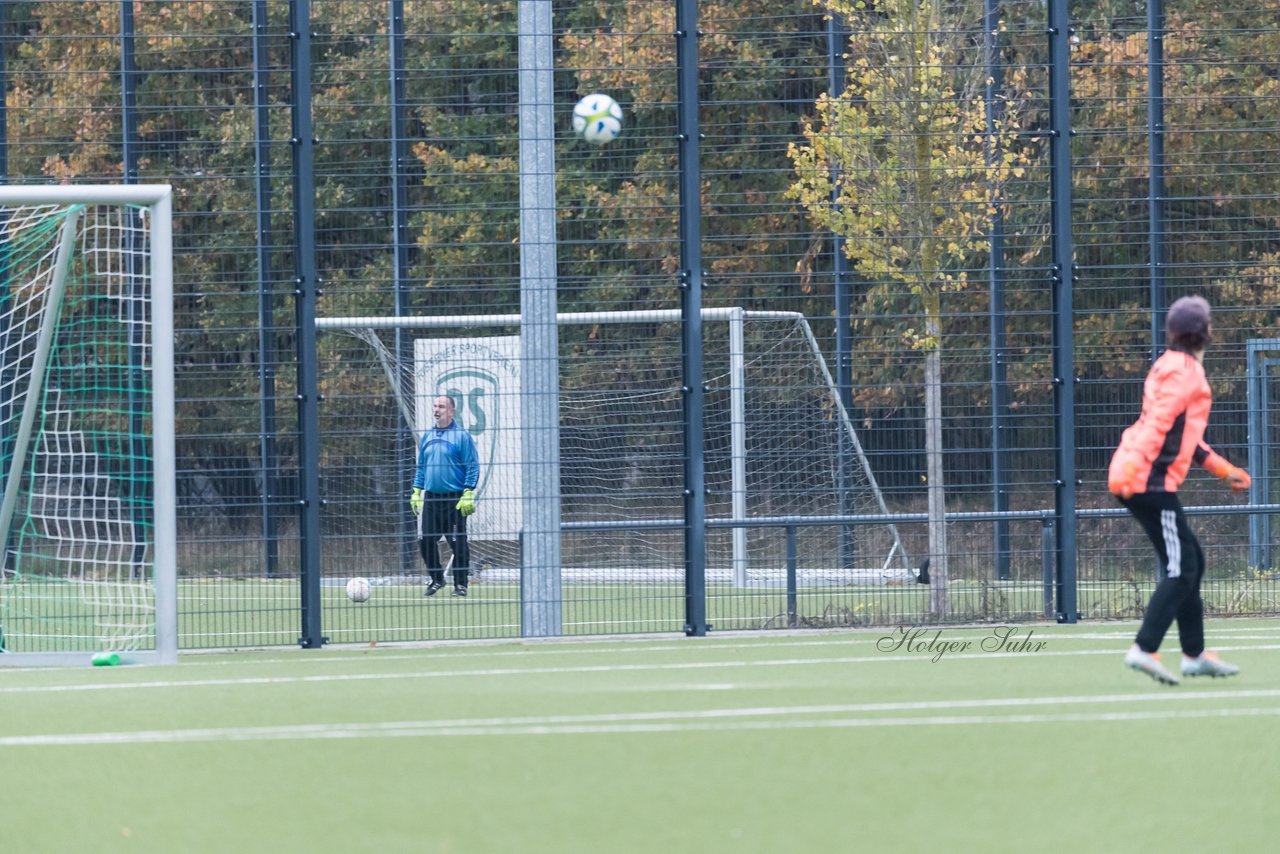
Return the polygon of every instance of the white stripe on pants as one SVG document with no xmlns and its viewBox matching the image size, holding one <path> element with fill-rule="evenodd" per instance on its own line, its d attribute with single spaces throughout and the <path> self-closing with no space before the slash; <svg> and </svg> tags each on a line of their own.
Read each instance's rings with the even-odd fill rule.
<svg viewBox="0 0 1280 854">
<path fill-rule="evenodd" d="M 1167 556 L 1166 569 L 1168 578 L 1178 578 L 1181 574 L 1181 543 L 1179 538 L 1175 511 L 1166 509 L 1160 512 L 1160 518 L 1162 534 Z"/>
</svg>

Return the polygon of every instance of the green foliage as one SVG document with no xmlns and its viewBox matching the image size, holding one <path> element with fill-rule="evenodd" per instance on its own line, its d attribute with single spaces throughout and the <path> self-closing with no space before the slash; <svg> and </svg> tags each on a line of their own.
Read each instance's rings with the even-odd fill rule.
<svg viewBox="0 0 1280 854">
<path fill-rule="evenodd" d="M 1018 142 L 1019 108 L 1005 93 L 988 129 L 988 110 L 973 77 L 982 70 L 959 62 L 965 40 L 960 22 L 944 20 L 938 7 L 910 0 L 879 3 L 874 13 L 862 11 L 863 4 L 837 0 L 827 4 L 832 11 L 850 16 L 849 79 L 844 92 L 819 96 L 816 121 L 804 121 L 804 143 L 789 146 L 797 177 L 788 194 L 800 202 L 816 226 L 844 236 L 844 251 L 871 285 L 864 302 L 867 315 L 880 315 L 901 284 L 918 298 L 915 312 L 922 322 L 896 331 L 913 350 L 936 350 L 942 346 L 941 293 L 965 291 L 972 270 L 988 248 L 987 234 L 994 217 L 1002 211 L 1004 187 L 1024 175 L 1031 154 Z"/>
<path fill-rule="evenodd" d="M 1258 28 L 1250 10 L 1199 0 L 1171 6 L 1166 12 L 1164 47 L 1166 214 L 1171 233 L 1166 243 L 1168 286 L 1174 296 L 1191 289 L 1203 293 L 1220 309 L 1246 309 L 1238 322 L 1215 324 L 1219 340 L 1233 340 L 1237 326 L 1251 336 L 1277 322 L 1268 312 L 1265 291 L 1245 286 L 1257 278 L 1249 269 L 1267 266 L 1266 256 L 1275 252 L 1279 219 L 1268 197 L 1276 182 L 1258 169 L 1259 152 L 1280 150 L 1280 136 L 1270 115 L 1259 107 L 1280 97 L 1280 78 L 1267 65 L 1280 49 L 1280 30 Z M 1079 27 L 1080 41 L 1074 53 L 1073 95 L 1079 107 L 1075 125 L 1091 130 L 1087 155 L 1081 158 L 1073 175 L 1073 190 L 1083 209 L 1073 224 L 1082 264 L 1131 268 L 1134 279 L 1111 290 L 1136 295 L 1122 306 L 1140 308 L 1147 262 L 1145 240 L 1116 240 L 1117 229 L 1146 230 L 1145 205 L 1134 218 L 1133 199 L 1146 196 L 1151 150 L 1120 129 L 1144 128 L 1147 120 L 1147 32 L 1124 26 L 1098 11 L 1084 17 Z M 1084 346 L 1115 349 L 1143 330 L 1113 325 L 1100 316 L 1087 324 Z M 1143 370 L 1142 360 L 1099 364 L 1104 372 Z M 1114 302 L 1086 301 L 1085 312 L 1117 309 Z"/>
<path fill-rule="evenodd" d="M 927 0 L 703 0 L 699 2 L 705 304 L 802 310 L 825 341 L 830 335 L 829 233 L 839 233 L 860 277 L 854 323 L 857 403 L 870 415 L 919 405 L 924 359 L 902 359 L 947 344 L 947 392 L 960 407 L 987 403 L 984 272 L 991 212 L 1003 212 L 1008 240 L 1009 369 L 1015 405 L 1033 409 L 1046 398 L 1046 156 L 1023 132 L 1045 128 L 1044 4 L 1007 2 L 999 38 L 1003 97 L 993 132 L 986 128 L 980 3 Z M 280 390 L 292 383 L 292 166 L 287 5 L 270 2 L 267 38 L 271 226 L 258 234 L 251 3 L 156 1 L 136 5 L 141 180 L 172 182 L 176 195 L 179 431 L 194 469 L 252 469 L 257 431 L 259 282 L 274 295 L 270 340 Z M 555 48 L 560 306 L 564 310 L 671 308 L 679 304 L 674 3 L 631 0 L 557 0 Z M 513 311 L 519 306 L 517 5 L 507 0 L 409 0 L 406 4 L 408 287 L 412 312 Z M 1170 295 L 1200 289 L 1217 305 L 1219 340 L 1233 344 L 1280 327 L 1274 283 L 1280 236 L 1274 156 L 1280 145 L 1271 105 L 1280 97 L 1280 29 L 1256 10 L 1208 0 L 1180 0 L 1168 5 L 1165 35 Z M 1140 377 L 1146 354 L 1146 24 L 1128 1 L 1091 0 L 1072 10 L 1078 41 L 1072 54 L 1074 228 L 1082 280 L 1076 293 L 1080 350 L 1108 354 L 1079 365 L 1086 380 Z M 386 3 L 315 3 L 312 12 L 318 261 L 326 284 L 321 313 L 389 314 L 396 272 L 390 250 L 389 40 Z M 110 181 L 122 179 L 120 4 L 98 0 L 8 3 L 7 152 L 11 181 Z M 578 96 L 597 89 L 612 93 L 626 108 L 624 136 L 603 150 L 573 140 L 563 119 Z M 624 375 L 646 359 L 645 341 L 607 341 L 616 329 L 572 331 L 568 347 L 599 347 Z M 849 24 L 847 92 L 825 93 L 827 13 Z M 271 248 L 262 271 L 256 253 L 260 237 Z"/>
</svg>

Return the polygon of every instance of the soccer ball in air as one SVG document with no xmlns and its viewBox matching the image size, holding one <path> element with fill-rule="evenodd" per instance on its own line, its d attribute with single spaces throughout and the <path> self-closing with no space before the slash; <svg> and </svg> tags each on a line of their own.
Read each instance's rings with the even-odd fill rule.
<svg viewBox="0 0 1280 854">
<path fill-rule="evenodd" d="M 604 144 L 617 138 L 621 134 L 623 114 L 620 105 L 611 97 L 605 94 L 595 93 L 583 97 L 576 105 L 573 112 L 573 127 L 578 136 L 588 142 L 595 144 Z"/>
<path fill-rule="evenodd" d="M 346 589 L 346 594 L 351 601 L 358 603 L 362 603 L 366 601 L 370 598 L 371 590 L 370 582 L 365 577 L 354 577 L 347 582 Z"/>
</svg>

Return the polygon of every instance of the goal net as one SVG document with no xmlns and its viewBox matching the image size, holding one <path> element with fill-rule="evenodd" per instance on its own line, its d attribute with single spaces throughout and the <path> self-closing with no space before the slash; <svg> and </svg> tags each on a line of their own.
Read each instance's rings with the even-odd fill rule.
<svg viewBox="0 0 1280 854">
<path fill-rule="evenodd" d="M 418 436 L 430 425 L 431 400 L 440 394 L 455 398 L 458 421 L 473 433 L 480 455 L 479 512 L 468 521 L 473 569 L 483 578 L 516 580 L 521 519 L 519 396 L 540 391 L 520 386 L 519 317 L 322 318 L 318 320 L 322 407 L 323 553 L 328 576 L 421 574 L 408 502 Z M 683 581 L 683 430 L 679 311 L 559 314 L 559 411 L 563 581 L 594 582 Z M 708 520 L 745 520 L 756 516 L 885 515 L 886 505 L 806 319 L 798 313 L 704 309 L 706 507 Z M 824 583 L 876 583 L 913 576 L 897 530 L 890 524 L 833 525 L 803 534 L 799 558 L 801 581 L 817 577 Z M 784 536 L 781 528 L 715 526 L 707 535 L 707 580 L 740 585 L 781 584 L 785 578 Z"/>
<path fill-rule="evenodd" d="M 154 186 L 0 187 L 0 462 L 4 481 L 0 520 L 3 566 L 0 572 L 0 665 L 172 660 L 176 657 L 170 188 Z"/>
</svg>

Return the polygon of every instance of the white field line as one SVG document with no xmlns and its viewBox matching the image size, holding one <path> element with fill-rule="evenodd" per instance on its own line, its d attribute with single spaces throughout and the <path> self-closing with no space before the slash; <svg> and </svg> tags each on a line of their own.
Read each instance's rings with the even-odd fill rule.
<svg viewBox="0 0 1280 854">
<path fill-rule="evenodd" d="M 332 644 L 325 652 L 300 650 L 279 656 L 209 661 L 200 659 L 209 654 L 236 655 L 238 650 L 204 650 L 184 654 L 180 665 L 206 667 L 348 662 L 364 656 L 375 655 L 377 661 L 421 659 L 422 653 L 408 651 L 435 649 L 447 652 L 448 658 L 520 656 L 527 657 L 537 654 L 574 655 L 623 655 L 658 652 L 686 652 L 703 643 L 708 650 L 754 649 L 766 645 L 771 649 L 847 646 L 886 636 L 898 636 L 898 627 L 887 627 L 879 632 L 861 630 L 835 638 L 798 640 L 771 635 L 739 642 L 701 639 L 682 641 L 676 644 L 649 638 L 621 640 L 617 638 L 522 640 L 497 641 L 475 650 L 448 643 L 382 641 L 373 653 L 367 645 L 356 642 Z M 1019 631 L 1010 641 L 1025 639 L 1023 631 L 1036 633 L 1032 639 L 1055 642 L 1100 640 L 1131 642 L 1137 629 L 1106 633 L 1054 633 L 1051 627 L 1014 625 Z M 1212 642 L 1214 638 L 1230 635 L 1233 641 L 1280 641 L 1280 624 L 1273 631 L 1264 626 L 1247 629 L 1215 629 L 1209 633 L 1211 648 L 1217 650 L 1244 649 L 1248 647 L 1222 646 Z M 991 636 L 993 627 L 979 633 L 969 628 L 927 627 L 928 632 L 941 630 L 945 639 L 980 641 Z M 511 645 L 512 649 L 497 649 L 496 645 Z"/>
<path fill-rule="evenodd" d="M 1089 697 L 1017 698 L 823 706 L 777 707 L 616 714 L 332 724 L 302 724 L 250 727 L 226 727 L 118 732 L 46 734 L 0 737 L 0 747 L 24 747 L 339 739 L 403 737 L 453 737 L 661 733 L 748 730 L 788 730 L 920 726 L 967 726 L 1039 723 L 1108 722 L 1280 716 L 1280 707 L 1268 706 L 1199 709 L 1067 712 L 962 715 L 948 714 L 881 716 L 874 714 L 883 711 L 952 710 L 1037 705 L 1098 704 L 1187 699 L 1239 699 L 1280 696 L 1280 690 L 1263 691 L 1103 695 Z"/>
<path fill-rule="evenodd" d="M 470 678 L 580 674 L 602 674 L 659 671 L 687 671 L 787 667 L 914 661 L 934 666 L 931 652 L 921 651 L 913 654 L 886 654 L 819 658 L 792 658 L 751 661 L 734 660 L 536 667 L 517 667 L 375 673 L 352 673 L 175 680 L 140 681 L 53 685 L 0 686 L 0 695 L 89 692 L 94 691 L 134 691 L 146 689 L 173 689 L 356 682 L 421 679 Z M 1067 657 L 1097 655 L 1120 657 L 1122 652 L 1109 649 L 1067 651 L 946 653 L 941 661 L 1023 658 Z M 1222 651 L 1243 651 L 1280 650 L 1280 644 L 1217 646 Z"/>
</svg>

